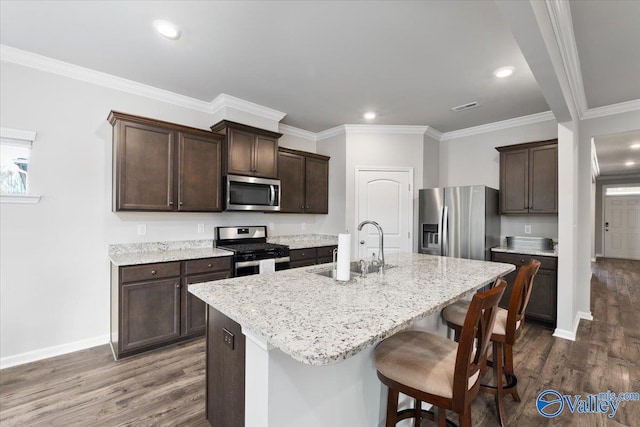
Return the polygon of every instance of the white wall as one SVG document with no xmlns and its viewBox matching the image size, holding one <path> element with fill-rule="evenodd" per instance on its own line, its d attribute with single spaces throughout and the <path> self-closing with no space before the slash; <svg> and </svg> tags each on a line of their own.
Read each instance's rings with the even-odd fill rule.
<svg viewBox="0 0 640 427">
<path fill-rule="evenodd" d="M 317 142 L 317 153 L 331 157 L 329 164 L 329 211 L 328 215 L 316 215 L 316 229 L 318 233 L 325 234 L 337 234 L 347 229 L 345 214 L 346 208 L 346 134 L 342 133 L 340 134 Z"/>
<path fill-rule="evenodd" d="M 2 204 L 0 219 L 1 249 L 0 255 L 0 365 L 107 342 L 109 327 L 109 263 L 107 257 L 107 245 L 113 243 L 200 239 L 212 239 L 214 225 L 270 224 L 272 235 L 315 233 L 316 215 L 244 213 L 111 213 L 111 126 L 106 120 L 110 109 L 206 129 L 215 122 L 208 114 L 9 63 L 2 62 L 0 72 L 0 126 L 37 131 L 38 135 L 33 145 L 30 168 L 31 192 L 42 195 L 40 203 L 32 205 Z M 285 134 L 282 145 L 313 151 L 316 143 Z M 147 236 L 137 236 L 137 224 L 147 224 Z M 199 234 L 196 227 L 201 223 L 206 224 L 206 232 Z"/>
<path fill-rule="evenodd" d="M 422 184 L 423 178 L 423 156 L 424 134 L 380 133 L 348 133 L 346 137 L 346 208 L 345 215 L 346 226 L 353 236 L 352 249 L 354 253 L 357 249 L 356 243 L 357 235 L 355 209 L 355 168 L 360 166 L 399 167 L 413 167 L 414 175 L 413 190 L 414 218 L 412 230 L 417 230 L 418 212 L 418 191 Z M 417 251 L 417 239 L 413 239 L 413 250 Z"/>
<path fill-rule="evenodd" d="M 440 142 L 425 134 L 423 142 L 423 179 L 421 188 L 436 188 L 440 186 Z"/>
<path fill-rule="evenodd" d="M 440 167 L 439 186 L 444 187 L 450 186 L 483 185 L 499 189 L 499 152 L 494 148 L 502 146 L 557 138 L 557 123 L 553 120 L 442 141 L 440 145 Z M 524 235 L 524 225 L 531 225 L 532 231 L 531 236 L 558 238 L 557 215 L 502 215 L 501 220 L 501 236 Z"/>
</svg>

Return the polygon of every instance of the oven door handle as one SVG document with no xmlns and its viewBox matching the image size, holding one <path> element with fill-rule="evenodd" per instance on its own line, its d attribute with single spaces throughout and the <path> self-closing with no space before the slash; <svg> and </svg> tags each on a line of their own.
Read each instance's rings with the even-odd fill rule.
<svg viewBox="0 0 640 427">
<path fill-rule="evenodd" d="M 258 266 L 260 262 L 260 260 L 251 260 L 253 261 L 248 261 L 236 262 L 235 265 L 236 269 L 238 268 L 251 267 Z M 286 256 L 288 257 L 275 258 L 274 261 L 277 264 L 281 263 L 288 262 L 290 261 L 290 257 Z"/>
</svg>

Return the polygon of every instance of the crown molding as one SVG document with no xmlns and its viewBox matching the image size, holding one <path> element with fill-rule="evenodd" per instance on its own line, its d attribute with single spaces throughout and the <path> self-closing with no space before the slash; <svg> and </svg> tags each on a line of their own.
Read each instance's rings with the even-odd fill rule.
<svg viewBox="0 0 640 427">
<path fill-rule="evenodd" d="M 364 133 L 387 134 L 417 134 L 424 135 L 429 126 L 400 125 L 373 125 L 351 124 L 345 124 L 345 131 L 348 133 Z"/>
<path fill-rule="evenodd" d="M 302 129 L 298 128 L 288 125 L 280 123 L 279 126 L 279 132 L 283 134 L 299 137 L 305 139 L 316 142 L 318 134 Z"/>
<path fill-rule="evenodd" d="M 636 111 L 640 110 L 640 99 L 635 99 L 637 100 L 633 100 L 621 103 L 588 109 L 585 113 L 582 119 L 585 120 L 607 116 L 612 115 Z"/>
<path fill-rule="evenodd" d="M 13 63 L 47 72 L 117 90 L 152 99 L 203 112 L 210 112 L 210 103 L 154 87 L 79 66 L 4 45 L 0 45 L 0 60 Z"/>
<path fill-rule="evenodd" d="M 553 0 L 546 0 L 546 6 L 559 50 L 564 70 L 568 81 L 569 87 L 573 102 L 580 119 L 582 119 L 588 108 L 576 42 L 573 27 L 569 1 Z"/>
<path fill-rule="evenodd" d="M 521 126 L 553 120 L 555 120 L 555 117 L 551 111 L 548 111 L 506 120 L 468 128 L 449 132 L 442 134 L 441 141 L 449 140 L 468 136 L 495 131 Z"/>
<path fill-rule="evenodd" d="M 10 128 L 0 127 L 0 139 L 6 139 L 13 140 L 26 141 L 33 142 L 37 136 L 37 132 Z"/>
<path fill-rule="evenodd" d="M 443 133 L 434 128 L 430 126 L 427 126 L 427 129 L 424 134 L 436 140 L 436 141 L 440 141 L 443 135 Z"/>
<path fill-rule="evenodd" d="M 229 95 L 222 93 L 209 103 L 209 112 L 214 114 L 225 108 L 231 108 L 259 116 L 271 120 L 278 122 L 286 115 L 286 113 L 248 101 Z"/>
<path fill-rule="evenodd" d="M 316 134 L 316 141 L 318 141 L 326 139 L 346 133 L 346 125 L 341 125 L 322 131 Z"/>
</svg>

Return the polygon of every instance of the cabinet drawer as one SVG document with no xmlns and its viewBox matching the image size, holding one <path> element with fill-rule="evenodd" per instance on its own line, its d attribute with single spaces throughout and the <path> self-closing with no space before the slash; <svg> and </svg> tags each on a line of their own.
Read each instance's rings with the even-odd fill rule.
<svg viewBox="0 0 640 427">
<path fill-rule="evenodd" d="M 224 270 L 231 270 L 231 256 L 226 256 L 222 257 L 209 258 L 186 261 L 185 264 L 185 275 L 188 275 L 201 273 L 214 272 Z"/>
<path fill-rule="evenodd" d="M 156 279 L 169 277 L 180 276 L 180 262 L 173 262 L 149 264 L 134 266 L 121 267 L 121 282 L 124 283 L 139 281 Z"/>
<path fill-rule="evenodd" d="M 295 261 L 290 262 L 290 268 L 296 268 L 300 267 L 311 266 L 316 264 L 316 259 L 314 258 L 312 259 L 307 259 Z"/>
<path fill-rule="evenodd" d="M 326 246 L 324 247 L 318 247 L 317 250 L 317 257 L 320 258 L 333 258 L 333 250 L 337 248 L 337 246 Z"/>
<path fill-rule="evenodd" d="M 305 249 L 290 250 L 290 261 L 292 262 L 302 260 L 313 259 L 315 264 L 315 259 L 317 255 L 317 251 L 316 248 L 307 248 Z"/>
<path fill-rule="evenodd" d="M 541 262 L 540 269 L 553 270 L 557 270 L 557 258 L 553 257 L 541 256 L 534 256 L 526 254 L 509 253 L 497 252 L 493 252 L 493 260 L 496 262 L 501 262 L 513 264 L 517 267 L 529 263 L 532 258 L 533 258 Z"/>
<path fill-rule="evenodd" d="M 187 285 L 213 281 L 226 279 L 231 277 L 231 270 L 226 271 L 221 271 L 214 273 L 198 275 L 190 276 L 184 279 Z"/>
</svg>

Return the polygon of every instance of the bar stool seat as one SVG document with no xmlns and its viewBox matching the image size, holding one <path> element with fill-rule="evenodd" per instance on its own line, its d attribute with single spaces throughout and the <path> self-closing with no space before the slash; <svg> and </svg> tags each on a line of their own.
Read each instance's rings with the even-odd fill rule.
<svg viewBox="0 0 640 427">
<path fill-rule="evenodd" d="M 462 300 L 448 306 L 443 310 L 442 315 L 445 321 L 445 322 L 457 325 L 462 325 L 469 307 L 470 302 Z M 508 313 L 508 310 L 498 307 L 493 332 L 493 334 L 504 335 L 506 334 L 506 329 Z M 518 329 L 520 325 L 520 321 L 516 321 L 516 329 Z"/>
<path fill-rule="evenodd" d="M 375 355 L 376 369 L 383 375 L 407 386 L 432 394 L 448 398 L 453 397 L 453 383 L 458 345 L 455 341 L 436 335 L 418 331 L 408 331 L 399 333 L 384 341 L 377 347 Z M 468 389 L 474 385 L 479 375 L 479 370 L 468 379 Z"/>
</svg>

